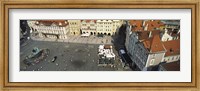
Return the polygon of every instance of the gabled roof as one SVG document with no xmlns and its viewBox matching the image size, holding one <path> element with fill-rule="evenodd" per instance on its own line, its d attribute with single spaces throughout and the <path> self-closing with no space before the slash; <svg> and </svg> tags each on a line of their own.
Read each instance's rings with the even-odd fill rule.
<svg viewBox="0 0 200 91">
<path fill-rule="evenodd" d="M 160 39 L 159 35 L 155 35 L 152 40 L 150 52 L 157 52 L 162 51 L 166 51 Z"/>
<path fill-rule="evenodd" d="M 153 53 L 157 52 L 161 52 L 166 51 L 160 39 L 159 35 L 156 35 L 151 38 L 144 40 L 143 43 L 144 47 L 150 52 Z"/>
<path fill-rule="evenodd" d="M 180 39 L 178 39 L 176 40 L 167 41 L 163 42 L 163 43 L 167 51 L 165 55 L 165 56 L 169 56 L 178 55 L 180 54 Z"/>
</svg>

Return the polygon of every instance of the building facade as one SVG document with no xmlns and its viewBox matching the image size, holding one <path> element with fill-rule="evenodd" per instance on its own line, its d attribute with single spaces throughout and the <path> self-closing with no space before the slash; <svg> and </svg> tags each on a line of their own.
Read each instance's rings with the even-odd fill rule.
<svg viewBox="0 0 200 91">
<path fill-rule="evenodd" d="M 97 20 L 96 25 L 97 23 L 97 33 L 99 34 L 112 35 L 113 33 L 112 34 L 113 30 L 113 24 L 112 20 Z"/>
<path fill-rule="evenodd" d="M 117 28 L 118 30 L 121 25 L 122 25 L 123 21 L 121 20 L 97 20 L 96 22 L 97 30 L 97 34 L 111 35 L 115 35 L 117 30 Z"/>
<path fill-rule="evenodd" d="M 153 36 L 146 38 L 148 39 L 142 40 L 144 39 L 140 38 L 145 36 L 139 36 L 144 34 L 139 34 L 136 32 L 134 32 L 130 34 L 129 44 L 126 46 L 127 50 L 127 54 L 128 53 L 130 57 L 133 62 L 132 66 L 133 65 L 137 65 L 137 68 L 138 66 L 140 70 L 149 70 L 153 69 L 150 67 L 153 67 L 159 64 L 163 59 L 166 51 L 163 44 L 160 42 L 158 41 L 161 41 L 158 35 L 151 35 Z M 153 32 L 152 34 L 154 34 Z"/>
<path fill-rule="evenodd" d="M 135 65 L 141 70 L 154 70 L 154 68 L 158 66 L 160 63 L 167 62 L 173 62 L 179 60 L 180 60 L 180 41 L 178 37 L 176 36 L 180 36 L 180 30 L 179 32 L 175 32 L 175 35 L 169 31 L 165 30 L 163 34 L 163 30 L 159 30 L 157 29 L 163 28 L 164 25 L 153 25 L 159 28 L 148 28 L 148 24 L 158 24 L 153 21 L 155 23 L 148 23 L 152 21 L 146 21 L 134 20 L 136 21 L 131 21 L 130 20 L 129 25 L 126 29 L 126 35 L 125 46 L 127 50 L 127 52 L 133 62 L 132 66 L 133 65 Z"/>
<path fill-rule="evenodd" d="M 80 35 L 81 33 L 81 29 L 80 31 L 81 27 L 81 20 L 68 20 L 69 26 L 70 35 Z"/>
<path fill-rule="evenodd" d="M 46 38 L 61 39 L 66 39 L 67 37 L 67 35 L 69 31 L 68 26 L 68 22 L 64 20 L 39 20 L 37 21 L 27 21 L 29 26 L 31 30 L 31 32 L 36 33 L 38 33 L 39 37 Z"/>
<path fill-rule="evenodd" d="M 123 24 L 123 20 L 113 20 L 113 29 L 112 33 L 113 31 L 113 35 L 116 34 L 117 31 L 119 31 L 119 29 L 122 25 Z"/>
<path fill-rule="evenodd" d="M 96 27 L 96 20 L 81 20 L 81 34 L 89 33 L 91 35 L 96 35 L 97 34 Z"/>
<path fill-rule="evenodd" d="M 163 60 L 161 61 L 167 63 L 168 63 L 180 60 L 180 39 L 176 39 L 176 40 L 167 41 L 163 42 L 164 45 L 167 51 L 165 55 Z"/>
</svg>

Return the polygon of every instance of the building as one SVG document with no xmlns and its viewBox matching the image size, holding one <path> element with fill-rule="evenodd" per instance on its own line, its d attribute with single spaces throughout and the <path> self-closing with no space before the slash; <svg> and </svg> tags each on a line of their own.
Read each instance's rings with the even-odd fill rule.
<svg viewBox="0 0 200 91">
<path fill-rule="evenodd" d="M 165 25 L 162 21 L 158 20 L 147 20 L 143 21 L 144 30 L 149 31 L 156 30 L 160 30 L 160 31 L 164 30 L 165 26 Z"/>
<path fill-rule="evenodd" d="M 112 35 L 113 33 L 112 34 L 113 30 L 113 24 L 112 20 L 97 20 L 96 25 L 97 23 L 97 33 L 99 34 Z"/>
<path fill-rule="evenodd" d="M 157 30 L 162 31 L 165 25 L 164 23 L 163 23 L 159 20 L 129 20 L 128 23 L 128 25 L 126 29 L 127 33 L 126 31 L 126 36 L 130 36 L 129 35 L 133 33 L 131 32 L 135 32 L 148 31 L 152 31 Z M 129 37 L 126 37 L 125 41 L 126 39 L 125 46 L 127 46 L 129 45 Z"/>
<path fill-rule="evenodd" d="M 159 33 L 157 29 L 157 32 L 156 29 L 154 33 L 154 31 L 147 31 L 143 33 L 144 32 L 134 32 L 128 37 L 130 37 L 129 44 L 130 45 L 126 46 L 127 50 L 127 54 L 128 53 L 130 57 L 133 62 L 132 66 L 133 65 L 137 65 L 137 68 L 138 66 L 140 70 L 151 70 L 152 68 L 153 67 L 157 65 L 162 61 L 165 54 L 166 50 L 160 39 L 159 35 L 156 34 Z"/>
<path fill-rule="evenodd" d="M 164 33 L 161 34 L 162 36 L 161 40 L 163 41 L 167 41 L 176 40 L 180 38 L 180 29 L 166 28 L 165 29 Z"/>
<path fill-rule="evenodd" d="M 160 64 L 158 70 L 161 71 L 180 71 L 180 61 L 176 61 L 174 62 L 166 63 Z"/>
<path fill-rule="evenodd" d="M 123 22 L 123 20 L 113 20 L 113 32 L 112 30 L 113 34 L 113 35 L 117 33 L 118 32 L 120 27 L 122 26 Z"/>
<path fill-rule="evenodd" d="M 162 31 L 165 27 L 164 28 L 165 24 L 159 20 L 130 20 L 129 23 L 131 27 L 132 30 L 135 31 L 148 31 L 157 30 L 161 30 Z"/>
<path fill-rule="evenodd" d="M 27 21 L 29 26 L 31 30 L 31 32 L 36 33 L 40 36 L 39 37 L 43 38 L 47 38 L 60 39 L 65 39 L 67 38 L 67 34 L 69 30 L 68 29 L 68 22 L 64 20 L 38 20 L 34 21 L 30 20 L 31 21 Z"/>
<path fill-rule="evenodd" d="M 98 54 L 100 59 L 98 61 L 98 66 L 102 66 L 113 65 L 115 60 L 115 54 L 113 53 L 112 46 L 110 45 L 99 45 L 98 50 Z"/>
<path fill-rule="evenodd" d="M 162 62 L 166 62 L 167 63 L 176 61 L 180 60 L 180 39 L 175 40 L 167 41 L 163 42 L 164 46 L 167 51 L 166 52 L 163 60 L 162 61 Z"/>
<path fill-rule="evenodd" d="M 180 20 L 164 20 L 162 21 L 165 25 L 164 28 L 169 28 L 176 29 L 180 29 Z"/>
<path fill-rule="evenodd" d="M 81 27 L 81 20 L 68 20 L 69 26 L 69 30 L 71 35 L 80 35 L 81 33 L 81 29 L 80 31 Z"/>
<path fill-rule="evenodd" d="M 132 66 L 136 66 L 135 65 L 141 70 L 155 70 L 155 68 L 157 68 L 160 63 L 167 62 L 172 62 L 176 61 L 180 59 L 180 41 L 178 36 L 180 36 L 180 31 L 175 33 L 175 35 L 173 35 L 173 32 L 175 31 L 169 31 L 165 30 L 163 34 L 163 30 L 159 30 L 160 28 L 162 29 L 164 24 L 159 23 L 155 23 L 155 21 L 148 21 L 134 20 L 129 22 L 129 25 L 126 30 L 127 31 L 126 34 L 125 46 L 127 50 L 127 52 L 133 62 Z M 150 25 L 153 27 L 148 27 Z M 168 35 L 168 36 L 166 35 L 167 33 Z M 152 22 L 154 23 L 149 23 Z M 154 24 L 156 25 L 151 25 Z M 162 25 L 157 25 L 160 24 Z"/>
<path fill-rule="evenodd" d="M 118 30 L 121 25 L 122 25 L 123 21 L 119 20 L 98 20 L 96 21 L 97 29 L 97 34 L 111 35 L 115 35 L 117 30 L 117 28 Z"/>
<path fill-rule="evenodd" d="M 89 33 L 91 35 L 96 35 L 97 34 L 96 27 L 96 20 L 81 20 L 81 34 L 84 34 Z"/>
</svg>

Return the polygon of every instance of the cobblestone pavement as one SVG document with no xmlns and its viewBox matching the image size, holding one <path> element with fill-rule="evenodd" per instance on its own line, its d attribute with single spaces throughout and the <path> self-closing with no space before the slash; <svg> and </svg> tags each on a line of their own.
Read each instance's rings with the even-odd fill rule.
<svg viewBox="0 0 200 91">
<path fill-rule="evenodd" d="M 59 39 L 45 38 L 40 38 L 36 36 L 32 37 L 34 36 L 30 37 L 34 40 L 41 41 L 55 41 L 60 42 L 75 43 L 90 44 L 112 44 L 112 40 L 113 40 L 111 36 L 104 36 L 103 38 L 91 35 L 92 36 L 86 37 L 81 37 L 81 35 L 75 35 L 77 36 L 73 35 L 67 35 L 69 36 L 65 39 Z"/>
<path fill-rule="evenodd" d="M 79 42 L 81 43 L 58 42 L 48 41 L 39 41 L 31 40 L 31 39 L 27 41 L 26 45 L 22 46 L 20 46 L 20 71 L 119 71 L 126 70 L 128 69 L 124 69 L 120 61 L 119 62 L 119 57 L 116 50 L 114 50 L 114 54 L 115 53 L 117 57 L 116 58 L 115 67 L 107 66 L 106 67 L 98 66 L 98 58 L 97 51 L 99 44 L 88 44 L 82 41 L 88 41 L 87 39 L 81 38 L 83 40 Z M 23 59 L 24 60 L 26 56 L 30 55 L 32 50 L 35 47 L 39 47 L 37 48 L 43 49 L 47 48 L 50 49 L 50 53 L 47 58 L 40 62 L 36 64 L 28 66 L 23 63 Z M 77 38 L 77 39 L 80 37 L 73 37 L 75 38 L 70 38 L 69 42 L 70 41 L 79 41 L 74 39 Z M 55 62 L 51 62 L 51 61 L 55 55 L 57 58 Z"/>
</svg>

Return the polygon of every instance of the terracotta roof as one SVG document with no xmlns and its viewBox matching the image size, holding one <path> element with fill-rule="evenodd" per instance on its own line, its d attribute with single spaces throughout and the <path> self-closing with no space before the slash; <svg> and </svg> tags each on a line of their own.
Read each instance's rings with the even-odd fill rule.
<svg viewBox="0 0 200 91">
<path fill-rule="evenodd" d="M 165 51 L 165 49 L 160 39 L 160 36 L 159 35 L 155 35 L 152 40 L 150 52 L 154 52 Z"/>
<path fill-rule="evenodd" d="M 131 26 L 133 26 L 132 29 L 132 31 L 144 31 L 144 27 L 146 27 L 147 25 L 147 31 L 151 31 L 156 29 L 154 28 L 160 28 L 160 26 L 164 26 L 164 23 L 159 20 L 152 20 L 154 21 L 150 20 L 146 21 L 142 20 L 129 20 Z M 144 22 L 144 26 L 143 25 Z"/>
<path fill-rule="evenodd" d="M 163 42 L 163 43 L 167 51 L 165 55 L 166 56 L 179 55 L 180 53 L 180 39 L 175 40 L 167 41 Z"/>
<path fill-rule="evenodd" d="M 166 51 L 160 39 L 160 36 L 158 35 L 156 35 L 151 38 L 144 40 L 143 43 L 144 47 L 148 49 L 148 51 L 152 53 L 157 52 Z"/>
<path fill-rule="evenodd" d="M 130 25 L 133 26 L 132 29 L 132 31 L 136 31 L 141 30 L 143 31 L 143 25 L 142 27 L 143 20 L 129 20 Z"/>
<path fill-rule="evenodd" d="M 147 30 L 149 31 L 150 30 L 154 30 L 155 28 L 159 28 L 159 27 L 164 25 L 164 23 L 159 20 L 152 20 L 154 21 L 148 20 L 150 21 L 145 21 L 144 27 L 145 26 L 149 25 L 148 26 Z"/>
<path fill-rule="evenodd" d="M 151 37 L 156 36 L 154 35 L 159 35 L 160 34 L 160 30 L 152 30 L 154 31 L 139 31 L 137 32 L 139 40 L 142 40 L 150 38 L 149 37 L 150 32 L 151 32 Z"/>
<path fill-rule="evenodd" d="M 145 47 L 149 52 L 151 47 L 152 38 L 148 38 L 150 39 L 146 39 L 145 41 L 143 41 L 144 48 Z"/>
<path fill-rule="evenodd" d="M 166 63 L 159 65 L 162 67 L 167 71 L 180 71 L 180 61 L 176 61 L 174 62 Z"/>
<path fill-rule="evenodd" d="M 50 25 L 54 24 L 58 26 L 63 27 L 68 25 L 68 22 L 64 20 L 38 20 L 36 23 L 36 25 L 38 25 L 42 24 L 46 26 L 52 26 Z M 38 22 L 38 23 L 37 24 L 37 22 Z"/>
</svg>

